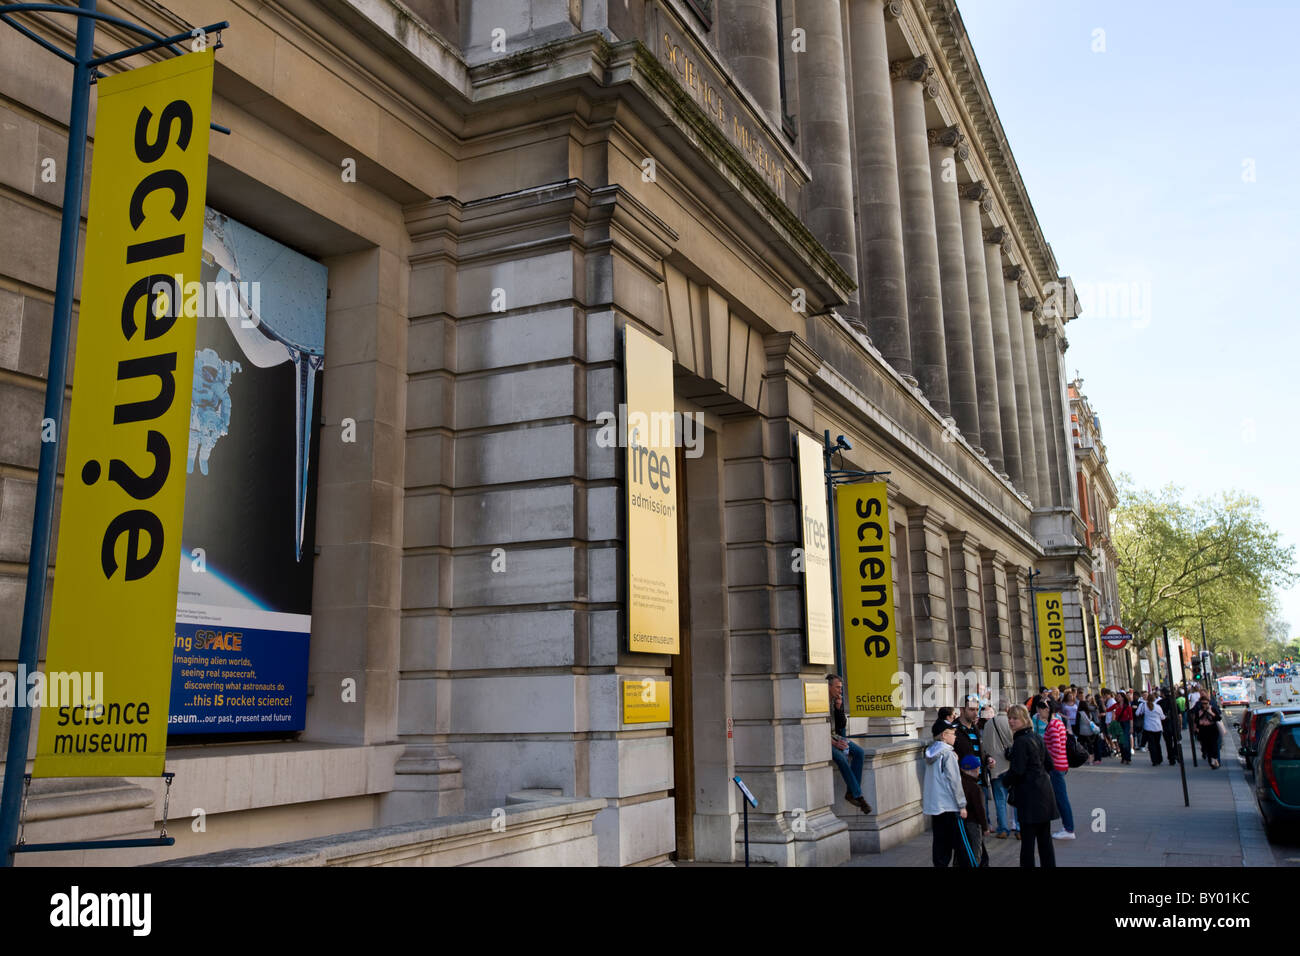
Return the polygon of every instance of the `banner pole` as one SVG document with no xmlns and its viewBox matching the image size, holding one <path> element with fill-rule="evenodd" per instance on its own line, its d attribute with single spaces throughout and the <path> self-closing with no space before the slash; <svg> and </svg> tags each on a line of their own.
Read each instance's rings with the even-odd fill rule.
<svg viewBox="0 0 1300 956">
<path fill-rule="evenodd" d="M 1047 686 L 1046 676 L 1043 670 L 1043 662 L 1039 637 L 1036 610 L 1036 589 L 1034 583 L 1034 578 L 1043 572 L 1031 568 L 1029 572 L 1029 601 L 1031 613 L 1031 628 L 1033 633 L 1037 667 L 1040 678 L 1039 687 Z M 1031 689 L 1032 695 L 1036 696 L 1038 692 Z"/>
<path fill-rule="evenodd" d="M 75 289 L 88 118 L 95 21 L 93 16 L 79 16 L 70 113 L 58 266 L 42 430 L 42 438 L 18 662 L 19 673 L 36 673 L 50 554 L 59 446 L 62 439 L 63 413 L 73 297 Z M 12 866 L 21 806 L 21 788 L 25 770 L 33 710 L 26 705 L 26 687 L 17 687 L 6 758 L 3 792 L 0 796 L 0 844 L 3 848 L 2 866 Z M 80 0 L 79 11 L 94 14 L 97 0 Z M 45 428 L 53 422 L 53 439 L 45 441 Z"/>
<path fill-rule="evenodd" d="M 828 517 L 829 552 L 832 600 L 832 618 L 834 639 L 835 671 L 847 685 L 847 679 L 844 673 L 845 654 L 840 602 L 839 561 L 835 493 L 835 482 L 833 472 L 833 456 L 835 448 L 831 443 L 830 430 L 825 430 L 823 451 Z"/>
</svg>

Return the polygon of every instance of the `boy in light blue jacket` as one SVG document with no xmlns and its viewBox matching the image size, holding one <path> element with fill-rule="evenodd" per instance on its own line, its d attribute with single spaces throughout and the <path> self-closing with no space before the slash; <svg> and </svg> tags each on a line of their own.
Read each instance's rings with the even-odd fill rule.
<svg viewBox="0 0 1300 956">
<path fill-rule="evenodd" d="M 965 846 L 966 838 L 963 822 L 967 814 L 958 761 L 953 745 L 957 734 L 954 727 L 941 720 L 932 727 L 934 741 L 925 751 L 926 768 L 923 784 L 922 812 L 932 818 L 932 860 L 935 867 L 949 867 L 955 851 L 958 867 L 970 867 L 970 856 Z"/>
</svg>

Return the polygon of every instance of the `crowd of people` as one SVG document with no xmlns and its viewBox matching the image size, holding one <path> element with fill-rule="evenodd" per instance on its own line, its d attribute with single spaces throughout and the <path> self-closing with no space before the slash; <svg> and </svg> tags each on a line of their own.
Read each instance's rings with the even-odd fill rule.
<svg viewBox="0 0 1300 956">
<path fill-rule="evenodd" d="M 1180 748 L 1174 744 L 1181 725 L 1199 742 L 1207 767 L 1217 771 L 1225 729 L 1221 710 L 1210 695 L 1194 684 L 1144 693 L 1104 688 L 1096 695 L 1074 685 L 1044 688 L 1022 704 L 1003 701 L 1001 713 L 975 695 L 967 697 L 960 708 L 940 707 L 925 754 L 922 809 L 932 824 L 932 858 L 935 866 L 975 867 L 988 865 L 986 838 L 1020 840 L 1020 864 L 1055 867 L 1054 841 L 1075 840 L 1075 826 L 1066 780 L 1069 769 L 1114 758 L 1131 765 L 1134 753 L 1148 753 L 1153 766 L 1161 765 L 1167 752 L 1169 765 L 1176 767 Z M 860 791 L 864 751 L 846 736 L 842 681 L 834 675 L 830 679 L 833 718 L 832 755 L 849 787 L 845 797 L 868 813 L 872 810 Z M 993 803 L 994 819 L 989 821 L 988 802 Z"/>
</svg>

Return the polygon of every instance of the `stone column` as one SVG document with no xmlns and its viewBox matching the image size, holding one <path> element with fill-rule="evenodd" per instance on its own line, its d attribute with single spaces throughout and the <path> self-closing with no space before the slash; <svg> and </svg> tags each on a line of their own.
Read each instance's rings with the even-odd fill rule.
<svg viewBox="0 0 1300 956">
<path fill-rule="evenodd" d="M 1022 701 L 1037 689 L 1037 661 L 1032 631 L 1032 619 L 1028 605 L 1030 597 L 1027 568 L 1008 564 L 1005 571 L 1008 591 L 1008 601 L 1011 613 L 1011 628 L 1014 666 L 1013 673 L 1013 682 L 1004 692 L 1014 701 Z"/>
<path fill-rule="evenodd" d="M 1047 424 L 1044 414 L 1043 396 L 1038 358 L 1038 344 L 1034 314 L 1041 311 L 1035 300 L 1020 298 L 1020 314 L 1025 354 L 1032 429 L 1033 433 L 1038 494 L 1033 499 L 1034 508 L 1047 507 L 1051 504 L 1050 481 L 1050 467 L 1048 463 Z"/>
<path fill-rule="evenodd" d="M 720 52 L 739 82 L 755 99 L 760 107 L 779 129 L 781 125 L 779 71 L 777 60 L 780 33 L 775 4 L 769 0 L 728 0 L 726 17 L 720 17 L 714 22 L 719 29 Z"/>
<path fill-rule="evenodd" d="M 957 162 L 966 160 L 969 150 L 956 126 L 940 130 L 930 130 L 930 161 L 942 291 L 942 303 L 951 413 L 963 434 L 974 447 L 981 445 L 969 295 L 962 234 L 961 207 L 956 179 Z"/>
<path fill-rule="evenodd" d="M 1018 264 L 1004 267 L 1004 287 L 1017 405 L 1017 416 L 1021 455 L 1021 466 L 1024 483 L 1021 489 L 1033 502 L 1040 497 L 1037 474 L 1037 456 L 1034 440 L 1023 327 L 1021 318 L 1020 281 L 1025 270 Z"/>
<path fill-rule="evenodd" d="M 1005 472 L 1001 434 L 998 384 L 984 251 L 981 213 L 992 209 L 987 187 L 983 182 L 973 182 L 960 189 L 962 233 L 972 326 L 972 345 L 982 450 L 996 471 Z"/>
<path fill-rule="evenodd" d="M 912 579 L 913 625 L 916 647 L 916 665 L 922 673 L 937 672 L 944 674 L 942 686 L 952 688 L 950 676 L 953 666 L 949 644 L 946 578 L 949 570 L 944 561 L 943 552 L 947 543 L 947 533 L 937 513 L 928 507 L 918 506 L 907 508 Z M 927 710 L 927 721 L 935 716 Z M 951 705 L 956 701 L 944 700 L 944 704 Z"/>
<path fill-rule="evenodd" d="M 818 51 L 817 55 L 798 55 L 793 57 L 799 80 L 799 119 L 803 157 L 812 176 L 802 193 L 807 227 L 851 277 L 858 282 L 858 256 L 855 233 L 853 174 L 842 22 L 839 3 L 813 3 L 800 9 L 799 25 L 806 30 L 810 50 Z M 840 311 L 854 325 L 862 323 L 857 293 Z"/>
<path fill-rule="evenodd" d="M 883 0 L 852 0 L 850 11 L 850 42 L 854 129 L 856 148 L 862 288 L 859 293 L 861 315 L 876 346 L 889 363 L 906 379 L 914 384 L 907 304 L 900 197 L 891 85 L 886 38 Z"/>
<path fill-rule="evenodd" d="M 984 232 L 985 263 L 998 386 L 1000 423 L 1005 471 L 1017 487 L 1023 487 L 1016 398 L 1001 256 L 1001 246 L 1006 237 L 1005 227 L 995 227 Z"/>
<path fill-rule="evenodd" d="M 925 56 L 891 63 L 896 146 L 898 159 L 908 311 L 913 370 L 923 393 L 940 414 L 948 417 L 950 409 L 947 362 L 935 214 L 925 114 L 925 97 L 938 95 L 929 60 Z"/>
<path fill-rule="evenodd" d="M 1063 463 L 1062 447 L 1066 439 L 1063 410 L 1060 395 L 1059 372 L 1059 356 L 1056 331 L 1048 324 L 1037 329 L 1037 353 L 1044 410 L 1044 421 L 1049 459 L 1051 506 L 1071 507 L 1072 497 L 1064 482 L 1068 479 Z"/>
<path fill-rule="evenodd" d="M 987 648 L 981 596 L 981 564 L 979 544 L 970 533 L 958 531 L 949 534 L 953 584 L 953 607 L 951 611 L 957 632 L 957 667 L 966 670 L 985 668 Z"/>
<path fill-rule="evenodd" d="M 986 550 L 981 552 L 982 582 L 983 586 L 989 670 L 1001 673 L 1011 668 L 1009 611 L 1007 597 L 1007 586 L 1002 557 L 995 551 Z"/>
</svg>

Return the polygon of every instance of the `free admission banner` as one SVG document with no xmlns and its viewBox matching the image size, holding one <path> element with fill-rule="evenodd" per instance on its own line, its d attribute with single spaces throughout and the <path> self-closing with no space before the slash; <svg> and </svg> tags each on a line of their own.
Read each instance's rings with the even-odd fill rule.
<svg viewBox="0 0 1300 956">
<path fill-rule="evenodd" d="M 676 440 L 671 352 L 629 325 L 625 327 L 626 473 L 629 651 L 679 654 Z"/>
<path fill-rule="evenodd" d="M 1062 598 L 1062 592 L 1039 592 L 1035 595 L 1039 641 L 1040 661 L 1043 686 L 1054 687 L 1058 685 L 1071 683 L 1069 671 L 1065 637 Z"/>
<path fill-rule="evenodd" d="M 896 609 L 892 585 L 891 542 L 886 482 L 869 482 L 844 485 L 836 489 L 836 510 L 841 593 L 841 615 L 845 645 L 845 665 L 849 716 L 894 717 L 903 715 L 894 699 L 898 661 L 896 638 Z"/>
<path fill-rule="evenodd" d="M 189 474 L 176 612 L 170 731 L 179 734 L 290 732 L 304 729 L 314 547 L 315 422 L 319 421 L 327 288 L 327 268 L 229 217 L 209 208 L 204 229 L 202 284 L 186 292 L 185 309 L 201 315 L 193 359 L 194 375 L 186 466 Z"/>
<path fill-rule="evenodd" d="M 830 564 L 830 546 L 822 442 L 800 432 L 796 440 L 798 466 L 804 577 L 804 600 L 806 639 L 806 656 L 808 663 L 820 665 L 835 663 Z"/>
<path fill-rule="evenodd" d="M 214 54 L 210 49 L 100 80 L 81 305 L 46 671 L 102 674 L 103 700 L 51 703 L 41 714 L 34 776 L 158 776 L 164 769 L 178 562 L 185 497 L 195 322 L 178 311 L 179 284 L 198 278 L 203 228 Z"/>
</svg>

